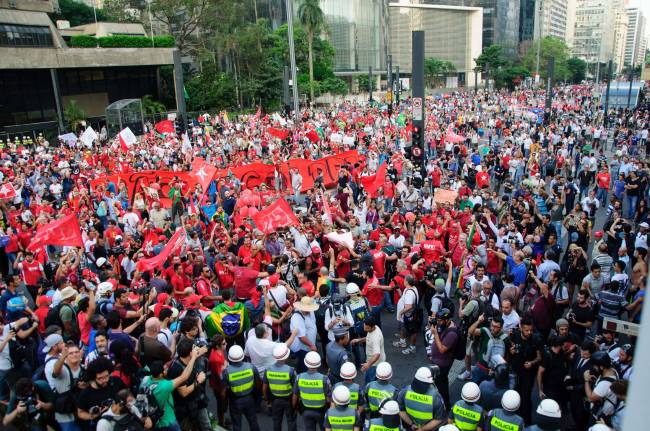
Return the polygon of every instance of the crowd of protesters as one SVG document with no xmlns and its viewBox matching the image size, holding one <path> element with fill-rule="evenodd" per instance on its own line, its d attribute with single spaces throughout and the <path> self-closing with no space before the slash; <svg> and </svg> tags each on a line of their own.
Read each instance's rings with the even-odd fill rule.
<svg viewBox="0 0 650 431">
<path fill-rule="evenodd" d="M 259 415 L 272 415 L 273 428 L 344 430 L 621 430 L 636 339 L 619 331 L 612 318 L 639 324 L 646 286 L 649 224 L 648 110 L 612 111 L 606 117 L 590 86 L 558 87 L 551 111 L 542 112 L 543 91 L 456 93 L 426 100 L 425 148 L 420 160 L 410 144 L 410 100 L 405 100 L 389 114 L 386 105 L 349 104 L 304 110 L 298 122 L 279 114 L 259 114 L 229 119 L 226 113 L 202 116 L 186 134 L 155 135 L 153 126 L 127 150 L 115 140 L 48 142 L 42 137 L 3 142 L 0 151 L 0 183 L 11 185 L 16 194 L 2 200 L 0 328 L 0 394 L 4 411 L 3 424 L 21 430 L 211 430 L 215 424 L 241 431 L 244 416 L 251 430 L 260 430 Z M 172 180 L 166 197 L 151 183 L 131 192 L 119 176 L 146 170 L 190 172 L 197 156 L 222 170 L 257 162 L 274 164 L 291 159 L 313 160 L 356 149 L 360 160 L 341 167 L 331 188 L 316 174 L 313 189 L 303 190 L 304 177 L 297 169 L 249 189 L 245 180 L 232 174 L 215 179 L 205 191 Z M 244 192 L 256 197 L 256 213 L 282 197 L 288 201 L 299 223 L 264 233 L 238 202 Z M 39 228 L 74 213 L 81 228 L 84 247 L 31 244 Z M 178 228 L 186 231 L 185 243 L 154 269 L 139 272 L 138 263 L 161 253 Z M 395 387 L 390 381 L 404 354 L 422 363 L 409 386 Z M 452 400 L 450 374 L 456 360 L 463 364 L 461 400 Z M 225 330 L 220 314 L 238 309 L 236 334 Z M 93 188 L 90 181 L 118 172 L 118 179 Z M 365 191 L 363 178 L 374 175 L 375 191 Z M 269 134 L 271 127 L 290 131 L 285 139 Z M 216 317 L 218 332 L 212 335 L 205 321 Z M 395 318 L 399 333 L 381 332 Z M 386 342 L 398 348 L 394 357 L 386 357 Z"/>
</svg>

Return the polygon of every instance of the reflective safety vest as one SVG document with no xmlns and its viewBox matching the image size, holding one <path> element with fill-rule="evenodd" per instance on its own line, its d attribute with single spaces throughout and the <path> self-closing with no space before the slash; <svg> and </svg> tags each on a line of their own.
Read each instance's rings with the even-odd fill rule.
<svg viewBox="0 0 650 431">
<path fill-rule="evenodd" d="M 410 385 L 405 389 L 404 403 L 406 412 L 417 425 L 422 425 L 427 423 L 433 419 L 434 389 L 430 388 L 425 394 L 418 393 L 412 390 Z"/>
<path fill-rule="evenodd" d="M 231 364 L 226 368 L 227 378 L 231 392 L 238 397 L 243 397 L 248 395 L 253 391 L 254 383 L 254 374 L 253 365 L 243 362 L 239 364 Z"/>
<path fill-rule="evenodd" d="M 318 409 L 323 408 L 326 404 L 325 381 L 325 377 L 321 374 L 317 372 L 306 372 L 300 374 L 297 379 L 298 388 L 300 400 L 305 408 Z"/>
<path fill-rule="evenodd" d="M 354 428 L 356 420 L 356 411 L 349 406 L 345 407 L 335 406 L 337 407 L 330 408 L 327 413 L 327 421 L 332 431 L 352 431 Z"/>
<path fill-rule="evenodd" d="M 482 410 L 480 406 L 467 403 L 463 400 L 459 400 L 452 408 L 452 415 L 454 423 L 461 431 L 475 431 L 481 418 Z"/>
<path fill-rule="evenodd" d="M 524 420 L 519 416 L 499 408 L 493 410 L 489 418 L 488 424 L 486 429 L 489 431 L 524 431 Z"/>
<path fill-rule="evenodd" d="M 293 369 L 289 366 L 285 364 L 279 365 L 275 364 L 266 369 L 265 374 L 269 389 L 272 395 L 279 398 L 286 398 L 292 395 L 292 375 Z"/>
<path fill-rule="evenodd" d="M 381 418 L 370 419 L 369 424 L 368 431 L 400 431 L 399 427 L 388 427 L 383 424 L 383 419 Z"/>
<path fill-rule="evenodd" d="M 372 412 L 378 412 L 379 406 L 384 399 L 388 398 L 393 400 L 396 389 L 392 384 L 388 383 L 384 383 L 380 381 L 374 381 L 369 383 L 366 387 L 366 396 L 371 413 Z"/>
<path fill-rule="evenodd" d="M 350 394 L 350 401 L 348 406 L 354 409 L 358 408 L 359 402 L 359 396 L 360 388 L 357 383 L 353 383 L 339 382 L 333 387 L 335 388 L 340 385 L 346 386 L 349 390 Z"/>
</svg>

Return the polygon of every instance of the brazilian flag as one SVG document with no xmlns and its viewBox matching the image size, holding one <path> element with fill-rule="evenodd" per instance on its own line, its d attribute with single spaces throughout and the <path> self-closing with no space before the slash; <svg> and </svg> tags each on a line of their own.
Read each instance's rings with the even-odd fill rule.
<svg viewBox="0 0 650 431">
<path fill-rule="evenodd" d="M 219 334 L 227 338 L 233 338 L 241 334 L 245 331 L 249 329 L 250 324 L 247 310 L 241 302 L 235 302 L 232 307 L 224 303 L 217 305 L 205 319 L 205 326 L 206 332 L 209 337 Z"/>
</svg>

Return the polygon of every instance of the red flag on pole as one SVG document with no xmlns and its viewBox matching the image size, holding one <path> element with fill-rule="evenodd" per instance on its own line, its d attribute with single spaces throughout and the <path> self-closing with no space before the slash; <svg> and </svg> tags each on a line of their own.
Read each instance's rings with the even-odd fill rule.
<svg viewBox="0 0 650 431">
<path fill-rule="evenodd" d="M 460 143 L 465 141 L 465 137 L 459 135 L 453 131 L 453 128 L 451 124 L 447 128 L 445 136 L 445 141 L 446 141 L 454 143 Z"/>
<path fill-rule="evenodd" d="M 161 266 L 173 252 L 179 249 L 185 244 L 186 236 L 186 232 L 184 228 L 179 228 L 166 244 L 159 254 L 150 258 L 139 260 L 136 265 L 137 271 L 143 272 L 151 270 Z"/>
<path fill-rule="evenodd" d="M 174 123 L 170 120 L 164 120 L 159 122 L 155 124 L 155 129 L 159 134 L 173 133 L 175 132 L 175 128 Z"/>
<path fill-rule="evenodd" d="M 80 226 L 76 214 L 74 213 L 53 221 L 43 226 L 39 227 L 28 248 L 30 250 L 34 250 L 44 245 L 67 246 L 72 246 L 83 247 L 83 241 Z"/>
<path fill-rule="evenodd" d="M 269 134 L 282 140 L 285 140 L 289 135 L 289 131 L 283 129 L 269 128 L 268 131 Z"/>
<path fill-rule="evenodd" d="M 192 166 L 192 176 L 196 179 L 197 183 L 201 185 L 203 193 L 206 192 L 209 185 L 217 171 L 216 167 L 208 163 L 206 163 L 204 159 L 198 157 L 193 160 Z"/>
<path fill-rule="evenodd" d="M 305 136 L 312 142 L 315 143 L 319 141 L 320 139 L 318 133 L 314 130 L 313 129 L 308 132 L 307 132 Z"/>
<path fill-rule="evenodd" d="M 130 129 L 129 127 L 125 127 L 118 135 L 121 148 L 124 153 L 128 152 L 129 148 L 137 142 L 137 138 Z"/>
<path fill-rule="evenodd" d="M 5 199 L 12 198 L 16 196 L 16 191 L 12 184 L 8 182 L 7 182 L 0 187 L 0 199 Z"/>
<path fill-rule="evenodd" d="M 361 182 L 365 191 L 369 194 L 371 198 L 377 197 L 377 192 L 378 188 L 382 186 L 385 182 L 386 178 L 387 163 L 383 163 L 377 171 L 375 175 L 361 177 Z"/>
<path fill-rule="evenodd" d="M 265 233 L 269 233 L 281 228 L 301 224 L 284 198 L 281 198 L 266 208 L 258 212 L 252 216 L 253 221 L 258 229 Z"/>
</svg>

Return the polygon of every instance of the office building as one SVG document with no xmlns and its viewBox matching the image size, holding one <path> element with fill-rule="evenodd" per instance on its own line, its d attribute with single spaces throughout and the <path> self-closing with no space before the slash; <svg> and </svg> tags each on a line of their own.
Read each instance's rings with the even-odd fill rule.
<svg viewBox="0 0 650 431">
<path fill-rule="evenodd" d="M 535 31 L 534 29 L 535 38 L 540 37 L 545 37 L 549 36 L 556 37 L 564 41 L 567 39 L 567 18 L 569 5 L 567 0 L 537 0 L 536 8 Z"/>
<path fill-rule="evenodd" d="M 625 44 L 624 65 L 627 66 L 632 64 L 637 65 L 645 61 L 645 48 L 646 18 L 639 8 L 626 8 L 626 11 L 628 19 L 628 26 Z"/>
<path fill-rule="evenodd" d="M 614 70 L 616 73 L 620 73 L 624 66 L 624 62 L 626 43 L 628 31 L 628 14 L 623 8 L 616 10 L 616 13 L 614 47 L 614 54 L 612 60 L 614 64 Z"/>
<path fill-rule="evenodd" d="M 0 95 L 0 132 L 8 134 L 35 131 L 53 134 L 66 130 L 62 111 L 73 100 L 83 109 L 88 118 L 103 116 L 107 105 L 120 99 L 139 98 L 148 94 L 158 99 L 160 83 L 158 70 L 160 66 L 174 64 L 174 48 L 73 48 L 68 46 L 62 34 L 47 15 L 53 12 L 56 2 L 49 0 L 28 0 L 22 1 L 0 0 Z M 141 25 L 136 30 L 131 25 L 121 28 L 121 24 L 108 24 L 101 23 L 98 30 L 92 26 L 83 26 L 87 31 L 96 33 L 103 28 L 113 34 L 122 34 L 133 31 L 142 32 Z"/>
<path fill-rule="evenodd" d="M 478 7 L 448 6 L 417 4 L 389 3 L 390 39 L 390 51 L 393 57 L 393 63 L 400 65 L 400 70 L 410 75 L 412 66 L 411 40 L 411 32 L 417 30 L 425 30 L 425 58 L 435 58 L 449 61 L 454 64 L 458 73 L 458 83 L 462 86 L 473 86 L 475 81 L 473 69 L 475 65 L 474 61 L 482 52 L 482 37 L 483 9 Z"/>
<path fill-rule="evenodd" d="M 534 31 L 535 29 L 536 0 L 520 0 L 519 32 L 519 42 L 532 41 L 535 37 Z"/>
<path fill-rule="evenodd" d="M 572 44 L 574 55 L 584 60 L 588 63 L 594 63 L 606 62 L 614 57 L 615 26 L 616 22 L 616 0 L 577 0 L 576 5 L 575 26 Z"/>
</svg>

